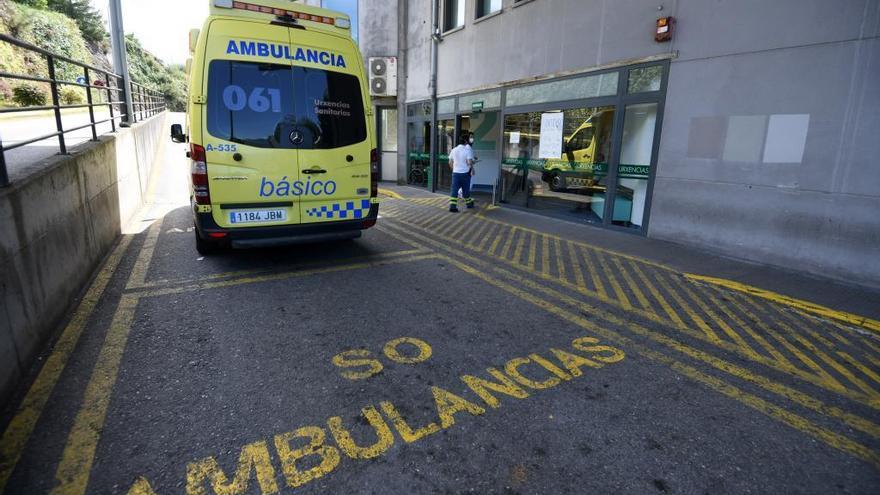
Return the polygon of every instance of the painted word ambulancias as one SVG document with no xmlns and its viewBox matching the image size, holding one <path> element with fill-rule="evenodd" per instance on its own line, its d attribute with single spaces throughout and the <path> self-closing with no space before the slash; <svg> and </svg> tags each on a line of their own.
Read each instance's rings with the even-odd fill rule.
<svg viewBox="0 0 880 495">
<path fill-rule="evenodd" d="M 455 425 L 463 414 L 477 416 L 502 406 L 502 400 L 521 400 L 584 375 L 586 369 L 597 369 L 622 361 L 626 354 L 618 348 L 600 344 L 599 339 L 587 336 L 574 339 L 569 349 L 549 348 L 552 358 L 535 353 L 510 359 L 502 366 L 488 368 L 485 373 L 461 375 L 459 389 L 468 391 L 468 395 L 463 396 L 433 384 L 426 395 L 434 407 L 436 419 L 426 424 L 415 425 L 400 411 L 418 409 L 411 404 L 402 409 L 391 400 L 382 400 L 361 408 L 363 420 L 347 425 L 342 415 L 327 418 L 326 424 L 313 424 L 250 443 L 241 448 L 237 467 L 228 475 L 214 456 L 190 462 L 186 468 L 186 495 L 246 494 L 254 481 L 262 495 L 278 495 L 283 488 L 283 482 L 295 489 L 329 474 L 339 466 L 344 456 L 352 460 L 371 459 L 383 455 L 394 445 L 396 436 L 405 443 L 417 442 Z M 369 378 L 382 370 L 382 365 L 367 349 L 344 351 L 331 360 L 346 379 L 357 380 Z M 432 356 L 431 346 L 419 339 L 404 337 L 387 342 L 383 350 L 389 361 L 404 364 L 422 363 Z M 141 478 L 136 486 L 149 487 L 148 481 Z"/>
<path fill-rule="evenodd" d="M 312 63 L 337 67 L 346 68 L 346 63 L 342 54 L 338 54 L 324 50 L 296 48 L 286 45 L 270 43 L 239 40 L 230 40 L 226 51 L 227 55 L 231 54 L 251 56 L 268 57 Z"/>
</svg>

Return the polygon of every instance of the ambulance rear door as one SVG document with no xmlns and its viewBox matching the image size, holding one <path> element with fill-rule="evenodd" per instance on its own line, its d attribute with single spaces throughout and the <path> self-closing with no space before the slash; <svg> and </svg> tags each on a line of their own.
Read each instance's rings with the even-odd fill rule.
<svg viewBox="0 0 880 495">
<path fill-rule="evenodd" d="M 367 120 L 368 101 L 361 55 L 351 39 L 308 30 L 291 29 L 294 81 L 297 115 L 305 139 L 299 147 L 300 172 L 306 194 L 301 197 L 301 217 L 303 223 L 334 222 L 366 218 L 371 206 L 371 152 L 376 147 Z"/>
<path fill-rule="evenodd" d="M 300 182 L 300 167 L 297 147 L 300 136 L 295 116 L 294 76 L 289 55 L 290 31 L 289 27 L 248 20 L 216 19 L 210 23 L 206 51 L 203 116 L 209 187 L 214 221 L 222 228 L 231 228 L 297 224 L 301 221 L 299 198 L 294 192 L 294 186 Z"/>
</svg>

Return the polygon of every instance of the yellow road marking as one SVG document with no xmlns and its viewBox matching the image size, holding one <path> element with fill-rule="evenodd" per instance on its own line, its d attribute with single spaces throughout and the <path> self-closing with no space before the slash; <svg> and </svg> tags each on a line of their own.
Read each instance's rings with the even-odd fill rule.
<svg viewBox="0 0 880 495">
<path fill-rule="evenodd" d="M 595 290 L 599 297 L 606 301 L 610 300 L 600 276 L 598 272 L 598 266 L 601 262 L 599 259 L 598 254 L 589 249 L 584 249 L 583 251 L 586 267 L 591 277 Z M 577 245 L 575 242 L 571 244 Z"/>
<path fill-rule="evenodd" d="M 628 265 L 632 268 L 636 275 L 648 289 L 651 294 L 658 302 L 663 310 L 676 325 L 685 326 L 684 322 L 674 310 L 667 300 L 663 297 L 654 285 L 648 280 L 646 275 L 638 265 L 631 260 L 627 260 Z"/>
<path fill-rule="evenodd" d="M 575 278 L 575 284 L 583 291 L 587 290 L 585 278 L 584 278 L 580 264 L 578 260 L 578 257 L 573 244 L 569 242 L 565 242 L 572 266 L 572 271 Z"/>
<path fill-rule="evenodd" d="M 723 360 L 703 351 L 688 346 L 662 333 L 656 332 L 611 313 L 585 303 L 558 291 L 539 284 L 530 279 L 509 271 L 499 266 L 485 262 L 476 258 L 469 258 L 472 263 L 483 267 L 487 271 L 494 271 L 515 281 L 519 284 L 542 292 L 555 300 L 564 301 L 568 304 L 598 315 L 611 323 L 627 329 L 710 365 L 724 372 L 750 382 L 778 395 L 825 415 L 837 418 L 862 431 L 880 437 L 880 427 L 869 421 L 833 406 L 827 406 L 813 397 Z M 827 384 L 811 375 L 796 370 L 788 372 L 794 376 L 827 388 Z M 417 238 L 439 249 L 451 250 L 445 245 L 414 232 L 409 231 L 405 234 Z M 864 401 L 862 396 L 830 389 L 833 391 L 857 401 Z M 401 239 L 414 247 L 429 248 L 415 241 Z M 880 406 L 876 402 L 862 402 L 876 409 Z M 402 227 L 393 226 L 398 229 Z"/>
<path fill-rule="evenodd" d="M 488 232 L 487 231 L 492 228 L 492 224 L 490 222 L 482 221 L 479 226 L 473 233 L 470 239 L 471 240 L 465 244 L 472 246 L 476 246 L 481 243 L 485 236 Z"/>
<path fill-rule="evenodd" d="M 727 287 L 744 292 L 808 312 L 871 330 L 880 334 L 880 321 L 857 315 L 829 308 L 807 301 L 801 300 L 730 280 L 694 274 L 684 273 L 685 277 Z M 565 239 L 559 236 L 520 226 L 500 220 L 483 217 L 488 221 L 511 227 L 517 227 L 525 232 L 557 239 L 566 240 L 582 247 L 639 263 L 648 266 L 659 268 L 672 273 L 682 273 L 681 271 L 665 264 L 595 246 L 584 242 Z"/>
<path fill-rule="evenodd" d="M 752 329 L 751 325 L 746 322 L 728 308 L 726 304 L 718 303 L 718 298 L 722 297 L 726 298 L 727 295 L 717 288 L 711 288 L 715 290 L 706 296 L 716 302 L 715 306 L 717 307 L 740 328 L 747 333 L 770 355 L 784 366 L 793 367 L 795 366 L 782 354 L 759 334 Z M 761 319 L 752 313 L 746 308 L 736 303 L 732 298 L 728 298 L 726 302 L 731 302 L 740 312 L 753 321 L 767 333 L 772 334 L 773 332 Z"/>
<path fill-rule="evenodd" d="M 617 299 L 624 310 L 629 310 L 633 309 L 628 297 L 617 280 L 613 275 L 607 264 L 600 258 L 599 263 L 606 278 L 609 282 L 616 295 Z"/>
<path fill-rule="evenodd" d="M 549 238 L 546 236 L 541 236 L 541 256 L 542 254 L 541 263 L 541 271 L 544 276 L 549 276 Z"/>
<path fill-rule="evenodd" d="M 295 271 L 239 278 L 214 282 L 199 283 L 178 287 L 157 288 L 139 293 L 143 297 L 154 297 L 187 292 L 230 287 L 249 284 L 276 281 L 307 276 L 376 267 L 393 264 L 413 262 L 436 258 L 437 254 L 429 253 L 428 254 L 404 256 L 388 256 L 378 255 L 370 257 L 367 261 Z"/>
<path fill-rule="evenodd" d="M 461 222 L 458 227 L 449 232 L 450 237 L 458 238 L 458 236 L 463 235 L 469 226 L 472 231 L 476 224 L 477 226 L 483 222 L 476 223 L 473 219 L 467 218 L 467 217 L 472 215 L 463 215 L 463 218 L 466 218 L 466 220 Z"/>
<path fill-rule="evenodd" d="M 643 293 L 619 260 L 615 256 L 612 261 L 620 274 L 621 274 L 625 282 L 633 293 L 639 303 L 645 310 L 653 312 L 654 310 Z"/>
<path fill-rule="evenodd" d="M 841 325 L 835 323 L 833 326 L 835 330 L 828 332 L 834 339 L 843 344 L 848 346 L 852 345 L 850 341 L 845 337 L 839 334 L 839 331 L 843 330 L 851 332 L 853 328 L 849 327 L 844 327 Z M 874 351 L 880 353 L 880 347 L 872 346 Z M 831 345 L 825 344 L 831 347 Z"/>
<path fill-rule="evenodd" d="M 436 258 L 436 254 L 427 254 L 378 260 L 309 270 L 220 281 L 181 287 L 149 290 L 144 292 L 123 294 L 115 313 L 88 383 L 83 400 L 67 439 L 61 459 L 56 471 L 57 486 L 51 491 L 52 495 L 80 495 L 85 493 L 95 453 L 104 423 L 111 395 L 125 348 L 139 298 L 230 286 L 341 271 Z M 151 256 L 144 255 L 143 250 L 150 249 L 145 245 L 135 263 L 149 264 Z M 137 273 L 142 274 L 146 272 L 145 267 L 141 266 Z M 132 287 L 131 278 L 127 285 Z"/>
<path fill-rule="evenodd" d="M 791 343 L 783 336 L 761 321 L 762 329 L 779 342 L 800 360 L 824 379 L 829 385 L 838 389 L 845 389 L 844 385 L 842 384 L 812 359 Z M 742 307 L 738 300 L 739 299 L 748 304 L 768 317 L 773 318 L 769 314 L 760 310 L 762 309 L 744 294 L 731 294 L 730 301 L 738 308 Z"/>
<path fill-rule="evenodd" d="M 132 486 L 127 493 L 127 495 L 156 495 L 149 482 L 145 477 L 139 477 Z"/>
<path fill-rule="evenodd" d="M 688 299 L 696 303 L 698 307 L 724 331 L 732 341 L 742 348 L 745 353 L 753 359 L 759 356 L 757 352 L 734 330 L 702 300 L 702 298 L 693 291 L 686 285 L 687 281 L 678 277 L 674 277 L 673 282 L 684 291 Z"/>
<path fill-rule="evenodd" d="M 876 373 L 870 369 L 864 366 L 864 365 L 849 354 L 843 351 L 839 351 L 836 353 L 857 369 L 876 383 L 880 384 L 880 376 Z"/>
<path fill-rule="evenodd" d="M 554 250 L 556 257 L 556 262 L 558 271 L 558 275 L 560 279 L 567 280 L 565 267 L 563 259 L 562 246 L 562 242 L 558 238 L 554 242 Z"/>
<path fill-rule="evenodd" d="M 519 264 L 521 261 L 523 250 L 525 245 L 525 241 L 527 233 L 521 232 L 518 238 L 514 253 L 514 261 Z"/>
<path fill-rule="evenodd" d="M 849 324 L 857 326 L 877 332 L 880 336 L 880 321 L 857 315 L 837 310 L 763 289 L 729 280 L 694 274 L 685 274 L 686 277 L 703 282 L 717 285 L 742 292 L 780 304 Z"/>
<path fill-rule="evenodd" d="M 514 229 L 510 230 L 507 239 L 506 239 L 501 252 L 500 255 L 503 258 L 508 258 L 508 257 L 513 241 L 517 231 L 514 227 Z"/>
<path fill-rule="evenodd" d="M 148 231 L 143 245 L 127 282 L 126 289 L 138 288 L 144 286 L 146 281 L 147 271 L 151 263 L 158 237 L 163 223 L 163 219 L 157 219 L 151 226 Z"/>
<path fill-rule="evenodd" d="M 378 193 L 396 199 L 403 199 L 405 198 L 395 191 L 383 188 L 378 188 Z"/>
<path fill-rule="evenodd" d="M 488 275 L 482 271 L 446 255 L 438 254 L 442 259 L 464 271 L 547 311 L 624 346 L 629 346 L 641 354 L 665 364 L 705 385 L 819 440 L 835 448 L 860 458 L 880 467 L 880 457 L 873 450 L 848 438 L 816 425 L 804 418 L 739 389 L 717 378 L 710 376 L 660 353 L 649 349 L 615 332 L 606 329 L 583 317 L 570 312 L 531 293 Z M 880 436 L 880 426 L 834 407 L 830 407 L 813 398 L 723 361 L 696 349 L 692 349 L 664 336 L 657 336 L 633 324 L 630 329 L 638 329 L 637 333 L 648 336 L 664 344 L 675 343 L 674 348 L 694 357 L 700 358 L 719 369 L 742 379 L 762 386 L 781 395 L 802 405 L 842 420 L 875 436 Z M 569 303 L 577 306 L 580 302 L 496 266 L 487 267 L 520 283 L 558 299 L 572 299 Z M 418 238 L 441 249 L 449 248 L 413 232 L 394 233 L 383 225 L 382 230 L 406 242 L 406 235 Z M 471 262 L 486 267 L 486 262 L 470 258 Z M 415 247 L 419 247 L 418 242 L 408 240 Z"/>
<path fill-rule="evenodd" d="M 529 233 L 530 240 L 527 265 L 531 270 L 535 270 L 537 243 L 537 235 L 533 233 Z"/>
<path fill-rule="evenodd" d="M 83 401 L 70 432 L 59 464 L 55 476 L 58 484 L 52 491 L 52 495 L 64 495 L 81 494 L 85 492 L 97 445 L 103 426 L 112 391 L 135 312 L 138 300 L 137 296 L 126 294 L 120 300 L 86 389 Z"/>
<path fill-rule="evenodd" d="M 203 281 L 254 275 L 265 273 L 277 273 L 283 271 L 290 271 L 320 264 L 320 262 L 307 263 L 276 265 L 269 268 L 264 268 L 234 271 L 218 273 L 208 274 L 195 278 L 167 279 L 162 279 L 149 282 L 133 290 L 149 288 L 160 288 L 171 285 L 186 284 L 191 284 Z M 404 256 L 418 254 L 423 252 L 417 249 L 410 249 L 406 250 L 398 251 L 382 254 L 390 256 Z M 343 262 L 352 261 L 357 261 L 374 257 L 375 255 L 360 257 L 345 258 L 338 260 Z"/>
<path fill-rule="evenodd" d="M 50 354 L 7 427 L 0 441 L 0 493 L 2 493 L 7 481 L 17 463 L 26 444 L 48 400 L 84 330 L 86 323 L 97 305 L 131 241 L 133 236 L 123 236 L 106 260 L 77 307 Z"/>
<path fill-rule="evenodd" d="M 497 231 L 501 229 L 500 227 L 494 224 L 488 223 L 489 227 L 485 232 L 476 247 L 477 250 L 482 251 L 488 245 L 489 241 L 493 238 Z"/>
<path fill-rule="evenodd" d="M 504 235 L 505 230 L 503 228 L 499 228 L 495 234 L 491 245 L 488 251 L 490 254 L 494 254 L 495 251 L 500 243 L 500 242 Z"/>
<path fill-rule="evenodd" d="M 829 365 L 833 369 L 864 392 L 864 393 L 873 398 L 874 403 L 880 406 L 877 399 L 880 394 L 861 380 L 855 376 L 852 372 L 826 353 L 817 347 L 811 342 L 799 334 L 797 330 L 793 328 L 788 324 L 780 319 L 773 320 L 789 335 L 814 354 L 822 361 Z"/>
<path fill-rule="evenodd" d="M 655 313 L 646 311 L 636 308 L 627 309 L 659 324 L 670 327 L 696 338 L 707 341 L 720 348 L 743 356 L 751 360 L 768 366 L 861 403 L 874 408 L 880 408 L 880 404 L 875 401 L 867 400 L 863 394 L 852 392 L 848 389 L 840 390 L 819 377 L 813 374 L 794 367 L 785 367 L 773 359 L 755 353 L 749 354 L 738 344 L 719 339 L 712 333 L 708 334 L 697 332 L 687 326 L 675 327 Z M 525 271 L 535 276 L 573 288 L 591 297 L 595 297 L 605 303 L 623 308 L 620 302 L 615 299 L 607 297 L 603 298 L 594 293 L 583 291 L 566 281 L 546 275 L 534 268 L 528 269 L 507 260 L 498 259 L 502 262 L 510 265 L 518 270 Z M 705 323 L 666 283 L 663 276 L 659 274 L 657 279 L 685 310 L 690 312 L 692 318 L 696 321 Z M 487 254 L 476 248 L 469 248 L 482 254 Z M 408 224 L 426 231 L 431 232 L 426 228 Z M 711 332 L 710 328 L 706 326 L 707 331 Z"/>
</svg>

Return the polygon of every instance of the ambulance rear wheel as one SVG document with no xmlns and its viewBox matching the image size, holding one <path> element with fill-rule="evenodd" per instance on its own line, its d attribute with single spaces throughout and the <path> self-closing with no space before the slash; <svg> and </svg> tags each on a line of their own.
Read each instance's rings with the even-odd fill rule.
<svg viewBox="0 0 880 495">
<path fill-rule="evenodd" d="M 564 191 L 566 188 L 565 180 L 562 175 L 557 172 L 553 172 L 550 176 L 547 181 L 552 191 L 557 192 Z"/>
<path fill-rule="evenodd" d="M 195 232 L 196 249 L 198 253 L 204 256 L 215 254 L 220 251 L 220 246 L 217 242 L 203 239 L 199 236 L 198 232 Z"/>
</svg>

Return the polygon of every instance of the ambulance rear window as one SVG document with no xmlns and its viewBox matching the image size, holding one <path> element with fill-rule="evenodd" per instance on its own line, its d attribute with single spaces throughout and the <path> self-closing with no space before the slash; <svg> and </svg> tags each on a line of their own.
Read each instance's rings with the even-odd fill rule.
<svg viewBox="0 0 880 495">
<path fill-rule="evenodd" d="M 318 69 L 275 64 L 219 60 L 211 61 L 209 70 L 207 112 L 207 130 L 214 137 L 251 146 L 269 148 L 329 149 L 363 142 L 367 137 L 366 126 L 359 80 L 352 75 Z"/>
</svg>

